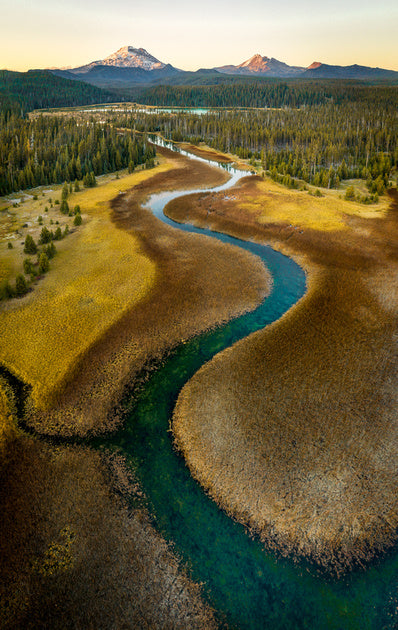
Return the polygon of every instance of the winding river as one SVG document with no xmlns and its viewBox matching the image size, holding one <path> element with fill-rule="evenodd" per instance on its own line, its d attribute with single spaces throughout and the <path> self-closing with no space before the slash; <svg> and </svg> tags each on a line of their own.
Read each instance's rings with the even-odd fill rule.
<svg viewBox="0 0 398 630">
<path fill-rule="evenodd" d="M 294 628 L 379 630 L 397 627 L 398 556 L 395 551 L 365 570 L 357 570 L 340 580 L 320 576 L 314 567 L 304 562 L 298 563 L 267 553 L 259 542 L 248 535 L 245 528 L 224 514 L 192 478 L 183 459 L 173 450 L 170 419 L 180 389 L 207 360 L 236 341 L 276 320 L 305 293 L 306 282 L 303 270 L 290 259 L 265 246 L 235 239 L 225 235 L 183 224 L 177 224 L 163 215 L 163 208 L 171 199 L 197 191 L 155 194 L 148 200 L 148 206 L 159 219 L 181 230 L 209 235 L 222 241 L 242 247 L 261 257 L 273 276 L 272 293 L 257 309 L 223 326 L 180 345 L 154 373 L 144 387 L 126 403 L 129 418 L 124 428 L 106 442 L 124 451 L 141 484 L 156 527 L 173 545 L 176 552 L 188 566 L 193 579 L 203 583 L 204 598 L 215 608 L 220 627 L 255 630 L 264 628 L 289 630 Z M 212 190 L 226 190 L 242 176 L 242 172 L 229 168 L 231 179 L 225 184 Z"/>
</svg>

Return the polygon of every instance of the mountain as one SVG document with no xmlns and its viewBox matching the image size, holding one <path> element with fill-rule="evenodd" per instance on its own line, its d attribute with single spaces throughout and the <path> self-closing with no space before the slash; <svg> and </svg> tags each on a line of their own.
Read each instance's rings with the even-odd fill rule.
<svg viewBox="0 0 398 630">
<path fill-rule="evenodd" d="M 76 68 L 60 69 L 50 69 L 53 73 L 64 78 L 75 79 L 101 87 L 108 86 L 138 85 L 144 83 L 158 83 L 169 77 L 181 72 L 169 64 L 165 64 L 142 48 L 136 48 L 132 46 L 124 46 L 104 59 L 91 62 L 85 65 Z"/>
<path fill-rule="evenodd" d="M 296 66 L 290 66 L 274 58 L 263 57 L 259 54 L 256 54 L 246 61 L 236 66 L 230 65 L 214 68 L 214 70 L 224 74 L 244 76 L 269 77 L 290 78 L 288 77 L 309 78 L 319 78 L 369 80 L 398 79 L 398 72 L 379 68 L 373 68 L 359 65 L 345 66 L 330 65 L 315 61 L 307 68 Z"/>
<path fill-rule="evenodd" d="M 290 66 L 274 58 L 263 57 L 259 54 L 255 54 L 255 55 L 237 66 L 230 65 L 214 68 L 217 71 L 222 73 L 229 74 L 252 76 L 287 77 L 291 77 L 296 76 L 305 71 L 305 68 L 294 66 Z"/>
<path fill-rule="evenodd" d="M 52 73 L 63 78 L 82 81 L 102 88 L 113 89 L 138 88 L 143 86 L 164 85 L 201 85 L 218 84 L 224 81 L 246 81 L 252 79 L 276 78 L 335 79 L 373 80 L 398 80 L 398 72 L 362 66 L 337 66 L 314 62 L 307 68 L 299 66 L 291 66 L 274 58 L 257 54 L 238 65 L 227 65 L 210 69 L 202 68 L 196 72 L 185 72 L 161 61 L 144 49 L 131 46 L 124 46 L 104 59 L 91 62 L 85 65 L 75 68 L 50 69 Z"/>
<path fill-rule="evenodd" d="M 161 83 L 170 77 L 184 73 L 174 68 L 169 64 L 165 65 L 159 69 L 148 70 L 138 67 L 125 67 L 101 65 L 93 65 L 89 64 L 88 70 L 84 72 L 74 70 L 76 69 L 66 71 L 62 70 L 57 70 L 51 71 L 55 74 L 62 77 L 86 82 L 99 87 L 118 87 L 131 84 L 144 84 Z"/>
<path fill-rule="evenodd" d="M 313 62 L 305 71 L 301 76 L 304 78 L 322 78 L 345 79 L 370 80 L 398 79 L 398 72 L 380 68 L 374 68 L 355 64 L 350 66 L 329 65 L 318 62 Z"/>
<path fill-rule="evenodd" d="M 132 46 L 124 46 L 114 53 L 102 60 L 94 61 L 86 65 L 74 69 L 70 69 L 71 72 L 76 73 L 85 73 L 98 66 L 105 66 L 121 68 L 139 68 L 146 71 L 158 70 L 165 67 L 167 65 L 160 61 L 142 48 L 137 49 Z"/>
</svg>

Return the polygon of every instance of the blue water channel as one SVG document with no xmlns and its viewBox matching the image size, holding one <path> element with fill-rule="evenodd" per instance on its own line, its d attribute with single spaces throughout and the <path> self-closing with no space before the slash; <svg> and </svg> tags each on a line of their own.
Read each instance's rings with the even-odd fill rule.
<svg viewBox="0 0 398 630">
<path fill-rule="evenodd" d="M 259 541 L 250 537 L 244 527 L 230 518 L 210 499 L 193 479 L 181 456 L 174 450 L 170 424 L 173 409 L 180 390 L 202 365 L 216 354 L 240 339 L 280 318 L 305 293 L 306 281 L 304 271 L 290 259 L 263 245 L 241 241 L 225 235 L 183 224 L 177 224 L 163 215 L 163 207 L 172 199 L 188 192 L 161 193 L 151 197 L 147 205 L 158 218 L 181 230 L 209 235 L 222 241 L 244 248 L 261 258 L 273 277 L 272 292 L 256 310 L 180 345 L 152 375 L 143 388 L 125 403 L 128 411 L 128 419 L 124 427 L 111 440 L 113 445 L 123 450 L 143 489 L 156 527 L 172 545 L 194 580 L 203 583 L 203 596 L 215 609 L 220 626 L 243 630 L 278 629 L 336 629 L 379 630 L 397 627 L 398 558 L 396 553 L 391 553 L 365 570 L 357 570 L 342 579 L 334 579 L 320 575 L 315 567 L 304 562 L 296 563 L 267 552 Z M 243 173 L 230 168 L 231 178 L 226 184 L 212 190 L 227 190 Z"/>
</svg>

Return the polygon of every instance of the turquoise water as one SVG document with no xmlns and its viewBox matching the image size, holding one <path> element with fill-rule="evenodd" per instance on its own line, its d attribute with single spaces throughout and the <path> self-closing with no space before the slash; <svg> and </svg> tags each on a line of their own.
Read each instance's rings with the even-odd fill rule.
<svg viewBox="0 0 398 630">
<path fill-rule="evenodd" d="M 131 111 L 135 112 L 134 111 L 147 114 L 152 114 L 175 113 L 186 113 L 199 115 L 203 115 L 209 113 L 216 111 L 209 108 L 198 107 L 200 108 L 180 107 L 175 107 L 171 108 L 165 107 L 155 107 L 157 108 L 149 107 L 142 107 Z"/>
<path fill-rule="evenodd" d="M 274 282 L 271 295 L 253 312 L 243 316 L 218 329 L 195 338 L 179 347 L 151 377 L 142 390 L 127 401 L 128 419 L 124 428 L 112 438 L 112 444 L 124 450 L 142 485 L 156 526 L 188 566 L 194 579 L 204 583 L 204 596 L 216 610 L 220 625 L 240 629 L 288 629 L 292 628 L 380 630 L 397 627 L 398 555 L 392 553 L 365 571 L 358 570 L 339 580 L 319 576 L 315 568 L 303 562 L 298 564 L 266 552 L 258 541 L 251 538 L 243 527 L 224 514 L 191 477 L 184 461 L 173 449 L 170 420 L 179 391 L 198 369 L 216 353 L 243 337 L 277 319 L 305 293 L 305 274 L 293 261 L 269 248 L 185 225 L 178 225 L 179 229 L 206 234 L 244 248 L 260 256 L 273 275 Z M 162 217 L 162 209 L 169 199 L 184 193 L 166 193 L 152 197 L 148 204 L 157 216 Z M 232 180 L 242 175 L 232 171 Z M 170 219 L 163 217 L 166 222 L 176 226 Z M 218 189 L 226 189 L 230 182 Z"/>
</svg>

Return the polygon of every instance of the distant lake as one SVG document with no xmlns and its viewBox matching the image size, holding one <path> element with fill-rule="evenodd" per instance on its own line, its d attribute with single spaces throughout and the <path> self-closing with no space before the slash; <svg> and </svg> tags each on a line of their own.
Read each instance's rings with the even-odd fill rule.
<svg viewBox="0 0 398 630">
<path fill-rule="evenodd" d="M 215 109 L 203 108 L 177 107 L 172 108 L 158 107 L 150 107 L 146 108 L 139 108 L 132 110 L 142 113 L 152 114 L 173 113 L 189 113 L 194 114 L 201 115 L 209 113 L 216 113 Z"/>
<path fill-rule="evenodd" d="M 124 107 L 120 104 L 111 104 L 104 107 L 93 106 L 82 110 L 83 113 L 116 111 L 128 111 L 134 113 L 156 114 L 169 113 L 188 113 L 202 115 L 209 113 L 216 113 L 216 109 L 205 108 L 177 107 L 168 108 L 164 107 L 147 107 L 143 106 L 137 107 L 127 105 Z"/>
</svg>

